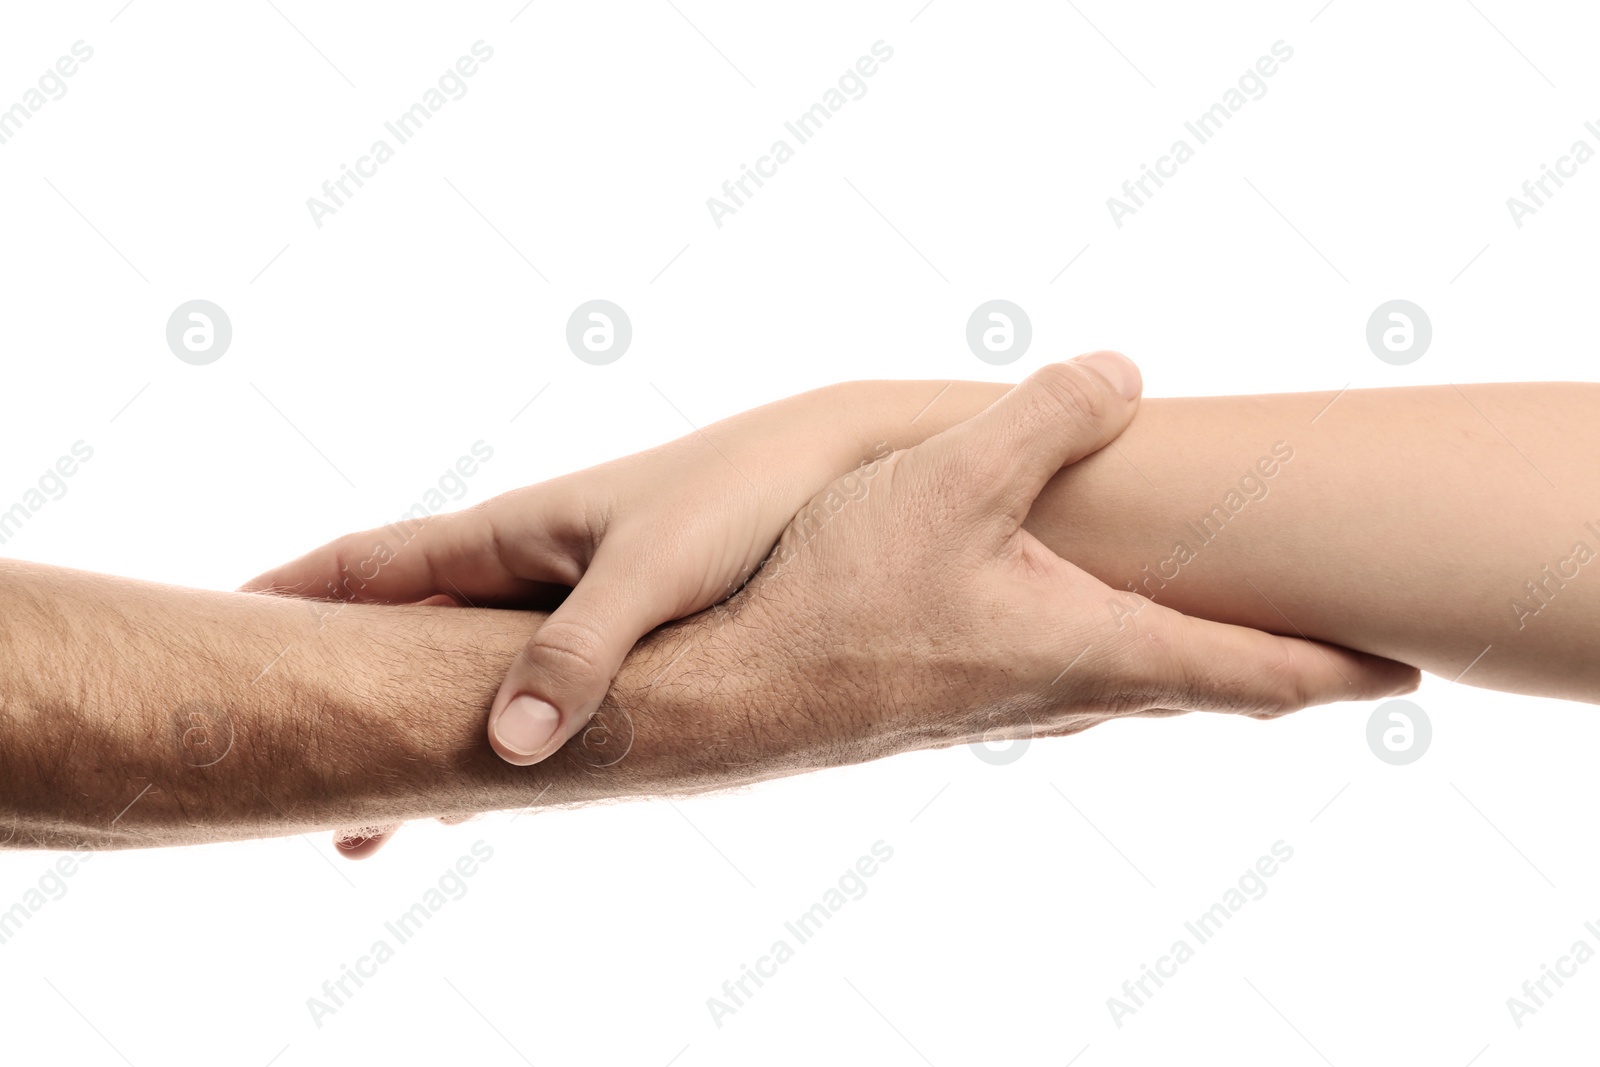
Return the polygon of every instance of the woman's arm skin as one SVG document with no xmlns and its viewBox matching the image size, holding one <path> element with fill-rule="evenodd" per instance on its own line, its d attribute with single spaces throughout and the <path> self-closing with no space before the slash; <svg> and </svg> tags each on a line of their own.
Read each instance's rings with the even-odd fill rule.
<svg viewBox="0 0 1600 1067">
<path fill-rule="evenodd" d="M 1321 640 L 1395 659 L 1468 685 L 1600 703 L 1600 384 L 1518 383 L 1186 399 L 1145 399 L 1131 427 L 1104 450 L 1061 472 L 1039 498 L 1026 525 L 1051 548 L 1115 588 L 1129 588 L 1186 614 Z M 860 382 L 838 387 L 835 398 L 861 426 L 858 444 L 882 438 L 897 448 L 977 413 L 1007 387 L 967 382 Z M 1138 601 L 1107 605 L 1108 617 L 1125 618 Z"/>
</svg>

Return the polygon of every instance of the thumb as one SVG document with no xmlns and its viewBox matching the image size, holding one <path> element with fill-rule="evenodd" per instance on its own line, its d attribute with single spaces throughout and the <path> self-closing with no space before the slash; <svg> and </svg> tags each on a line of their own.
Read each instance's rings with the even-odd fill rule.
<svg viewBox="0 0 1600 1067">
<path fill-rule="evenodd" d="M 1165 684 L 1158 678 L 1156 687 L 1176 709 L 1236 712 L 1264 718 L 1335 701 L 1376 699 L 1416 690 L 1421 680 L 1418 670 L 1402 663 L 1305 638 L 1280 636 L 1232 624 L 1218 623 L 1172 612 L 1164 616 L 1170 640 L 1162 642 L 1170 651 Z"/>
<path fill-rule="evenodd" d="M 545 760 L 584 728 L 603 700 L 626 655 L 645 633 L 682 614 L 681 605 L 659 578 L 645 573 L 638 561 L 644 558 L 637 550 L 614 548 L 607 541 L 567 599 L 548 617 L 515 660 L 491 707 L 488 739 L 499 755 L 511 763 L 524 767 Z M 616 558 L 628 558 L 627 564 L 610 562 Z"/>
<path fill-rule="evenodd" d="M 1110 444 L 1132 421 L 1142 387 L 1141 375 L 1133 362 L 1115 351 L 1097 351 L 1041 368 L 975 416 L 928 441 L 934 462 L 960 472 L 1020 524 L 1042 488 L 1060 469 Z"/>
</svg>

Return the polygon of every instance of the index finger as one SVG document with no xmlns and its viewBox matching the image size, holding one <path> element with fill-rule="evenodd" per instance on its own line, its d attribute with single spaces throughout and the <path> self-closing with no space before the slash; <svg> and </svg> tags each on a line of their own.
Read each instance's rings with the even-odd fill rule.
<svg viewBox="0 0 1600 1067">
<path fill-rule="evenodd" d="M 521 533 L 514 548 L 508 549 L 491 508 L 477 508 L 442 516 L 408 520 L 340 537 L 290 562 L 263 573 L 240 587 L 243 592 L 272 592 L 301 597 L 375 603 L 410 603 L 436 594 L 450 594 L 473 604 L 522 603 L 549 592 L 549 584 L 574 585 L 581 573 L 570 554 L 529 530 Z"/>
</svg>

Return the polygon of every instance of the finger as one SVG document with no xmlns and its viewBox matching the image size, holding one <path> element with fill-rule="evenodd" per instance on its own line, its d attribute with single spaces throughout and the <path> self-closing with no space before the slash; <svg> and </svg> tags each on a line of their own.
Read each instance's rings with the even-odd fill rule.
<svg viewBox="0 0 1600 1067">
<path fill-rule="evenodd" d="M 437 594 L 454 595 L 468 603 L 489 604 L 526 601 L 545 593 L 548 583 L 576 584 L 593 544 L 571 516 L 553 515 L 548 522 L 532 521 L 512 513 L 513 504 L 495 504 L 422 520 L 402 520 L 390 525 L 343 536 L 291 562 L 261 574 L 240 588 L 245 592 L 275 592 L 304 597 L 380 603 L 409 603 Z"/>
<path fill-rule="evenodd" d="M 1163 608 L 1167 613 L 1155 629 L 1168 652 L 1164 666 L 1168 673 L 1156 703 L 1165 708 L 1223 711 L 1269 718 L 1310 706 L 1346 700 L 1369 700 L 1411 692 L 1420 684 L 1420 673 L 1415 668 L 1388 659 L 1305 638 L 1278 636 L 1249 628 L 1190 617 Z"/>
<path fill-rule="evenodd" d="M 337 853 L 349 859 L 357 860 L 370 858 L 390 840 L 398 830 L 401 824 L 391 824 L 385 826 L 353 828 L 335 831 L 333 839 Z"/>
<path fill-rule="evenodd" d="M 1115 352 L 1100 351 L 1041 368 L 974 417 L 938 435 L 925 446 L 934 463 L 960 473 L 1001 503 L 1007 514 L 1021 522 L 1046 482 L 1060 469 L 1108 445 L 1132 421 L 1143 381 L 1132 361 Z"/>
<path fill-rule="evenodd" d="M 625 657 L 639 639 L 654 628 L 693 609 L 682 591 L 650 570 L 647 556 L 638 549 L 607 541 L 566 601 L 547 618 L 514 662 L 492 705 L 489 722 L 490 743 L 505 760 L 524 767 L 545 759 L 582 730 L 601 703 Z"/>
</svg>

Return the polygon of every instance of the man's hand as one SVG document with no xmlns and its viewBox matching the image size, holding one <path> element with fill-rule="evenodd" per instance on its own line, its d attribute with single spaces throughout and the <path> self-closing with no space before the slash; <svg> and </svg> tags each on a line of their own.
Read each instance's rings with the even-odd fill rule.
<svg viewBox="0 0 1600 1067">
<path fill-rule="evenodd" d="M 728 603 L 658 631 L 639 645 L 648 668 L 619 679 L 600 746 L 633 741 L 626 759 L 589 749 L 587 735 L 556 754 L 601 775 L 634 774 L 649 767 L 667 735 L 690 746 L 696 766 L 689 777 L 726 784 L 869 760 L 907 751 L 1012 736 L 1070 734 L 1117 716 L 1215 710 L 1268 718 L 1317 703 L 1382 697 L 1416 688 L 1419 672 L 1402 664 L 1333 646 L 1189 617 L 1108 586 L 1052 553 L 1022 526 L 1040 490 L 1061 468 L 1106 445 L 1131 422 L 1139 389 L 1138 370 L 1120 357 L 1097 357 L 1044 368 L 966 423 L 838 479 L 796 516 L 761 571 Z M 369 854 L 391 829 L 356 842 L 356 855 Z M 657 780 L 654 788 L 677 792 L 679 782 Z"/>
<path fill-rule="evenodd" d="M 783 665 L 788 676 L 750 716 L 773 743 L 792 737 L 796 752 L 762 752 L 762 758 L 810 763 L 820 743 L 815 726 L 846 750 L 872 738 L 872 754 L 974 741 L 1001 734 L 1068 734 L 1122 715 L 1210 709 L 1268 718 L 1321 702 L 1382 697 L 1416 688 L 1419 672 L 1402 664 L 1316 642 L 1192 618 L 1109 587 L 1053 553 L 1022 526 L 1039 491 L 1058 470 L 1109 443 L 1131 420 L 1137 377 L 1122 391 L 1081 363 L 1046 366 L 972 420 L 840 480 L 796 518 L 763 571 L 724 610 L 728 651 Z M 1138 610 L 1108 611 L 1125 599 Z"/>
</svg>

